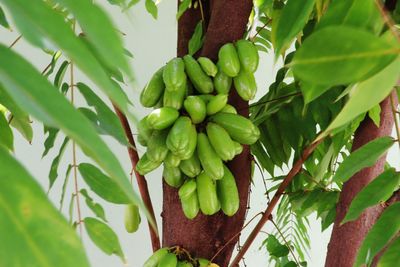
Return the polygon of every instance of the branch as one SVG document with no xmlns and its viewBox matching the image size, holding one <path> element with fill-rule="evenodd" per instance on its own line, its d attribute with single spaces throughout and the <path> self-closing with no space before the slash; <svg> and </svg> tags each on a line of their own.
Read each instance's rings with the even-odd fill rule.
<svg viewBox="0 0 400 267">
<path fill-rule="evenodd" d="M 252 231 L 242 247 L 242 248 L 234 259 L 230 266 L 233 267 L 238 266 L 240 261 L 251 245 L 262 228 L 269 219 L 271 215 L 273 210 L 277 204 L 281 196 L 289 185 L 292 180 L 301 169 L 304 162 L 312 153 L 316 148 L 324 139 L 320 139 L 309 146 L 305 149 L 300 159 L 295 162 L 290 171 L 282 182 L 277 191 L 271 200 L 264 213 L 260 220 Z"/>
<path fill-rule="evenodd" d="M 154 228 L 150 223 L 148 219 L 149 230 L 152 244 L 153 252 L 161 248 L 159 236 L 157 230 L 157 223 L 155 218 L 154 211 L 148 188 L 147 183 L 144 176 L 140 175 L 136 170 L 136 165 L 139 160 L 139 157 L 137 153 L 135 143 L 129 123 L 125 115 L 114 105 L 113 105 L 117 115 L 123 127 L 126 136 L 131 146 L 128 147 L 128 151 L 132 166 L 134 172 L 136 177 L 140 194 L 145 206 L 147 209 L 151 218 L 154 222 Z"/>
</svg>

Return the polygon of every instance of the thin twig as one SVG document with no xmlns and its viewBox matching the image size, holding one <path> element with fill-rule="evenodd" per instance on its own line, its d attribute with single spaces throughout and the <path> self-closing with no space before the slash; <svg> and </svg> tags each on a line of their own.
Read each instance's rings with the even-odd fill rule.
<svg viewBox="0 0 400 267">
<path fill-rule="evenodd" d="M 400 37 L 395 27 L 395 23 L 392 19 L 388 14 L 380 0 L 375 0 L 375 3 L 385 23 L 393 34 L 395 38 L 397 38 L 398 41 L 400 41 Z"/>
<path fill-rule="evenodd" d="M 202 3 L 201 1 L 203 0 L 198 0 L 199 5 L 200 9 L 201 16 L 202 20 L 203 28 L 203 33 L 205 30 L 205 19 L 203 7 Z"/>
<path fill-rule="evenodd" d="M 22 37 L 22 35 L 19 35 L 9 46 L 10 49 L 16 45 Z"/>
<path fill-rule="evenodd" d="M 288 174 L 282 182 L 272 199 L 270 203 L 267 207 L 262 217 L 258 223 L 250 234 L 243 246 L 241 250 L 234 259 L 230 266 L 237 266 L 242 258 L 249 248 L 264 225 L 269 220 L 273 210 L 277 204 L 281 196 L 292 180 L 301 169 L 304 162 L 312 153 L 316 148 L 324 139 L 322 137 L 319 141 L 314 142 L 305 149 L 301 157 L 295 163 Z"/>
<path fill-rule="evenodd" d="M 258 29 L 254 36 L 253 36 L 249 38 L 253 43 L 254 41 L 254 40 L 259 33 L 269 25 L 270 22 L 271 24 L 272 19 L 269 19 L 262 27 Z"/>
<path fill-rule="evenodd" d="M 117 115 L 123 127 L 125 134 L 128 139 L 130 146 L 128 147 L 128 151 L 132 166 L 133 170 L 135 174 L 138 185 L 139 191 L 144 204 L 148 211 L 151 218 L 154 223 L 154 228 L 150 223 L 148 219 L 149 230 L 152 244 L 152 247 L 154 252 L 161 247 L 159 236 L 157 230 L 157 224 L 151 199 L 148 188 L 147 183 L 144 176 L 140 175 L 136 170 L 136 165 L 139 160 L 139 156 L 138 155 L 130 126 L 128 121 L 125 115 L 114 105 L 113 105 Z"/>
</svg>

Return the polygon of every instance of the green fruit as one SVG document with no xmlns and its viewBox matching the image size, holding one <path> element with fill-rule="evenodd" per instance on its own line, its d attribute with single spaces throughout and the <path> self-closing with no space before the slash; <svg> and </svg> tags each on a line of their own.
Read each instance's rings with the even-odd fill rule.
<svg viewBox="0 0 400 267">
<path fill-rule="evenodd" d="M 175 155 L 181 158 L 181 159 L 186 158 L 190 158 L 194 152 L 195 146 L 193 148 L 193 142 L 196 142 L 196 135 L 195 134 L 196 130 L 194 126 L 189 118 L 185 116 L 182 116 L 178 119 L 177 119 L 170 131 L 167 138 L 167 146 L 170 151 Z M 195 140 L 190 140 L 194 138 Z"/>
<path fill-rule="evenodd" d="M 148 143 L 147 153 L 147 157 L 151 160 L 156 162 L 160 162 L 164 160 L 166 157 L 168 153 L 168 149 L 166 145 L 166 140 L 169 132 L 170 131 L 166 129 L 164 130 L 158 131 L 154 131 L 151 136 Z"/>
<path fill-rule="evenodd" d="M 191 195 L 195 194 L 197 186 L 195 179 L 189 179 L 185 181 L 185 182 L 179 189 L 178 194 L 180 199 L 184 200 L 191 196 Z"/>
<path fill-rule="evenodd" d="M 199 57 L 198 60 L 203 71 L 208 75 L 213 77 L 217 74 L 218 70 L 217 66 L 213 63 L 213 61 L 208 58 L 204 57 Z"/>
<path fill-rule="evenodd" d="M 226 75 L 230 77 L 234 77 L 237 76 L 240 70 L 240 63 L 237 52 L 233 44 L 231 43 L 227 43 L 220 48 L 218 55 L 219 61 L 218 63 L 221 69 Z"/>
<path fill-rule="evenodd" d="M 229 169 L 224 165 L 224 174 L 223 178 L 217 181 L 217 190 L 218 198 L 220 202 L 222 211 L 228 216 L 232 216 L 236 213 L 239 208 L 239 195 L 235 179 Z"/>
<path fill-rule="evenodd" d="M 184 151 L 178 155 L 181 159 L 182 160 L 186 160 L 192 157 L 192 156 L 195 152 L 197 144 L 197 132 L 195 127 L 194 124 L 190 131 L 188 148 Z"/>
<path fill-rule="evenodd" d="M 159 263 L 164 256 L 168 254 L 168 248 L 161 248 L 152 254 L 144 264 L 143 267 L 157 267 Z"/>
<path fill-rule="evenodd" d="M 236 148 L 234 142 L 231 138 L 226 130 L 222 127 L 215 123 L 209 122 L 206 127 L 208 138 L 211 144 L 215 151 L 222 160 L 226 161 L 230 160 L 234 158 L 236 152 Z"/>
<path fill-rule="evenodd" d="M 170 60 L 167 64 L 164 69 L 163 75 L 163 79 L 166 86 L 166 90 L 169 91 L 175 91 L 185 86 L 186 82 L 185 64 L 181 58 L 175 58 Z"/>
<path fill-rule="evenodd" d="M 198 62 L 190 55 L 186 55 L 183 59 L 184 59 L 185 66 L 187 74 L 196 90 L 200 92 L 200 93 L 207 94 L 212 92 L 213 90 L 213 83 L 210 77 L 205 74 L 202 69 Z"/>
<path fill-rule="evenodd" d="M 161 97 L 165 89 L 165 85 L 163 81 L 163 73 L 164 67 L 162 67 L 153 75 L 151 79 L 142 91 L 140 96 L 140 100 L 141 104 L 145 107 L 151 107 L 155 106 Z"/>
<path fill-rule="evenodd" d="M 192 157 L 186 160 L 182 160 L 180 163 L 179 167 L 184 174 L 188 176 L 193 178 L 200 174 L 201 170 L 202 172 L 200 161 L 197 155 L 197 153 L 193 153 Z"/>
<path fill-rule="evenodd" d="M 193 123 L 196 124 L 201 122 L 205 119 L 206 115 L 206 105 L 202 98 L 198 96 L 188 96 L 184 102 L 184 105 L 185 109 L 188 113 L 191 118 Z"/>
<path fill-rule="evenodd" d="M 228 132 L 232 139 L 242 144 L 253 144 L 259 139 L 260 133 L 258 127 L 253 124 L 250 120 L 240 115 L 227 113 L 218 113 L 210 117 L 210 120 L 218 124 L 224 128 Z"/>
<path fill-rule="evenodd" d="M 223 113 L 228 113 L 237 114 L 237 112 L 235 108 L 236 107 L 231 106 L 233 105 L 227 104 L 224 108 L 219 111 Z"/>
<path fill-rule="evenodd" d="M 206 105 L 214 96 L 215 95 L 208 94 L 204 94 L 202 95 L 198 95 L 198 97 L 200 97 L 204 102 Z"/>
<path fill-rule="evenodd" d="M 139 174 L 144 175 L 152 171 L 161 165 L 161 162 L 159 162 L 153 161 L 148 158 L 147 153 L 144 153 L 140 159 L 139 160 L 136 166 L 136 169 Z"/>
<path fill-rule="evenodd" d="M 146 120 L 149 127 L 149 128 L 153 129 L 160 130 L 167 128 L 172 125 L 179 116 L 179 112 L 175 109 L 170 107 L 163 107 L 154 110 L 148 115 Z"/>
<path fill-rule="evenodd" d="M 133 233 L 137 231 L 139 227 L 141 220 L 141 219 L 138 206 L 133 204 L 127 204 L 125 210 L 125 219 L 124 217 L 125 228 L 128 233 Z"/>
<path fill-rule="evenodd" d="M 257 70 L 258 65 L 259 61 L 259 57 L 257 49 L 253 43 L 247 40 L 242 39 L 236 42 L 236 47 L 241 66 L 246 72 L 253 73 Z"/>
<path fill-rule="evenodd" d="M 220 94 L 216 95 L 208 102 L 207 107 L 207 115 L 212 115 L 218 112 L 224 108 L 227 103 L 228 99 L 228 95 L 225 95 Z"/>
<path fill-rule="evenodd" d="M 171 253 L 167 253 L 167 254 L 163 256 L 159 262 L 158 267 L 176 267 L 178 262 L 178 260 L 175 254 Z"/>
<path fill-rule="evenodd" d="M 196 191 L 195 190 L 192 194 L 185 198 L 181 198 L 181 204 L 184 215 L 189 219 L 194 219 L 197 215 L 200 209 L 199 207 L 199 203 L 198 196 Z"/>
<path fill-rule="evenodd" d="M 214 79 L 214 86 L 216 91 L 220 94 L 228 94 L 231 88 L 232 84 L 232 78 L 226 75 L 224 72 L 220 70 L 216 75 Z"/>
<path fill-rule="evenodd" d="M 206 173 L 214 179 L 221 179 L 223 175 L 224 170 L 223 169 L 223 164 L 221 158 L 217 154 L 211 145 L 206 134 L 199 132 L 197 140 L 197 151 L 199 159 L 200 159 L 201 165 Z"/>
<path fill-rule="evenodd" d="M 235 146 L 235 155 L 238 155 L 242 153 L 243 149 L 243 147 L 239 142 L 233 141 Z"/>
<path fill-rule="evenodd" d="M 168 185 L 172 187 L 179 188 L 182 184 L 184 180 L 184 178 L 179 168 L 177 167 L 172 167 L 164 165 L 163 176 L 165 181 Z"/>
<path fill-rule="evenodd" d="M 186 261 L 182 261 L 178 262 L 178 263 L 177 267 L 192 267 L 194 266 L 190 263 Z"/>
<path fill-rule="evenodd" d="M 208 215 L 212 215 L 216 213 L 220 210 L 220 204 L 217 195 L 216 185 L 216 181 L 211 177 L 204 172 L 196 178 L 197 186 L 197 191 L 200 208 L 203 214 Z"/>
<path fill-rule="evenodd" d="M 169 151 L 165 159 L 164 160 L 164 164 L 171 167 L 178 167 L 181 161 L 181 160 L 178 156 L 174 155 L 171 151 Z"/>
<path fill-rule="evenodd" d="M 257 91 L 257 87 L 255 79 L 253 73 L 251 73 L 247 72 L 243 70 L 239 72 L 238 76 L 234 77 L 233 80 L 235 88 L 239 95 L 243 100 L 248 101 L 254 99 L 255 96 Z"/>
<path fill-rule="evenodd" d="M 186 96 L 187 89 L 187 85 L 185 82 L 185 84 L 177 89 L 178 90 L 172 91 L 167 90 L 164 92 L 163 101 L 163 106 L 166 107 L 170 107 L 174 108 L 178 110 L 182 107 L 183 101 Z"/>
<path fill-rule="evenodd" d="M 147 122 L 147 116 L 140 120 L 137 126 L 138 134 L 138 140 L 141 145 L 146 146 L 147 146 L 149 140 L 151 136 L 153 131 L 149 126 Z"/>
<path fill-rule="evenodd" d="M 199 265 L 199 267 L 208 267 L 210 263 L 210 261 L 206 259 L 200 258 L 198 259 Z"/>
</svg>

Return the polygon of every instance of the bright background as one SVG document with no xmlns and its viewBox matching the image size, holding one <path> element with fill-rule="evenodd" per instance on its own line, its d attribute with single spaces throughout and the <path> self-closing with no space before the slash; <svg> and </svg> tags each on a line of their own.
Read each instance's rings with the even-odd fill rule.
<svg viewBox="0 0 400 267">
<path fill-rule="evenodd" d="M 126 87 L 126 91 L 134 104 L 138 116 L 143 117 L 149 110 L 142 108 L 138 101 L 139 92 L 156 70 L 176 54 L 177 24 L 175 17 L 176 1 L 162 1 L 159 6 L 159 20 L 154 20 L 145 10 L 143 1 L 133 8 L 129 14 L 121 14 L 119 8 L 110 5 L 103 0 L 99 1 L 112 17 L 119 30 L 126 34 L 124 38 L 127 49 L 134 54 L 133 67 L 136 78 L 135 82 Z M 128 234 L 125 230 L 123 224 L 124 207 L 107 203 L 101 200 L 89 191 L 90 195 L 105 208 L 107 220 L 119 237 L 123 249 L 128 261 L 126 266 L 139 267 L 151 254 L 151 247 L 147 224 L 143 223 L 144 215 L 139 231 L 133 234 Z M 34 140 L 30 145 L 19 133 L 15 133 L 15 155 L 37 179 L 46 191 L 48 187 L 48 174 L 51 162 L 56 155 L 63 138 L 58 137 L 55 148 L 42 160 L 40 156 L 43 150 L 43 143 L 45 138 L 41 125 L 34 121 Z M 308 261 L 310 267 L 323 266 L 331 229 L 321 233 L 320 222 L 313 219 L 310 224 L 311 250 Z M 262 96 L 273 81 L 276 72 L 279 68 L 279 64 L 274 65 L 272 54 L 261 53 L 260 65 L 256 75 L 259 90 L 258 97 Z M 89 259 L 93 267 L 114 267 L 125 266 L 117 256 L 107 256 L 95 247 L 84 232 L 82 239 L 87 251 Z M 21 40 L 13 49 L 26 57 L 41 71 L 50 62 L 50 57 L 46 55 L 40 50 Z M 161 171 L 157 170 L 146 176 L 159 226 L 161 227 L 160 216 L 162 205 Z M 260 173 L 256 170 L 251 195 L 251 208 L 247 217 L 249 219 L 255 214 L 265 209 L 266 203 L 262 181 Z M 252 267 L 267 266 L 268 256 L 265 249 L 259 249 L 266 235 L 261 232 L 250 250 L 246 253 L 245 260 L 247 266 Z M 63 155 L 59 171 L 59 176 L 49 194 L 55 205 L 59 208 L 59 200 L 66 167 L 72 160 L 71 144 Z M 119 158 L 128 174 L 132 170 L 126 149 L 110 138 L 106 138 L 107 142 Z M 18 36 L 18 32 L 10 32 L 1 28 L 0 33 L 0 42 L 9 45 Z M 63 210 L 64 214 L 68 217 L 68 207 L 73 187 L 71 175 Z M 88 216 L 95 216 L 85 206 L 82 197 L 80 197 L 83 217 Z M 75 76 L 75 81 L 82 81 L 92 85 L 78 71 Z M 83 162 L 87 160 L 82 153 L 78 153 L 78 162 Z M 85 104 L 79 96 L 75 104 Z M 267 225 L 264 230 L 268 232 L 272 230 L 271 225 Z M 85 187 L 83 180 L 79 178 L 79 186 Z M 242 241 L 249 232 L 245 230 L 242 235 Z M 391 161 L 395 162 L 395 156 L 390 156 Z M 143 153 L 144 149 L 139 146 L 139 152 Z M 65 77 L 68 82 L 69 71 Z"/>
</svg>

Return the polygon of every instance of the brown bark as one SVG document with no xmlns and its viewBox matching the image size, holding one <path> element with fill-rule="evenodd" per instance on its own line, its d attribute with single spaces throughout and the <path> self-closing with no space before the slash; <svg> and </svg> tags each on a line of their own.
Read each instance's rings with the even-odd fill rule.
<svg viewBox="0 0 400 267">
<path fill-rule="evenodd" d="M 372 167 L 366 168 L 357 173 L 343 185 L 336 211 L 337 215 L 334 224 L 331 239 L 328 246 L 328 250 L 325 267 L 349 267 L 353 266 L 359 248 L 366 235 L 384 209 L 384 205 L 379 205 L 366 209 L 358 219 L 354 221 L 346 223 L 341 226 L 340 224 L 346 213 L 351 202 L 357 193 L 362 189 L 383 171 L 384 165 L 386 161 L 386 155 L 383 155 Z M 381 120 L 380 127 L 376 127 L 372 120 L 367 117 L 360 125 L 355 134 L 352 150 L 355 150 L 372 140 L 384 136 L 390 136 L 393 128 L 394 120 L 391 108 L 390 96 L 381 103 Z M 396 99 L 397 106 L 397 98 L 395 93 L 393 93 L 393 98 Z"/>
<path fill-rule="evenodd" d="M 213 216 L 205 216 L 200 214 L 193 220 L 187 220 L 182 211 L 176 189 L 170 187 L 164 183 L 163 206 L 162 216 L 163 220 L 163 246 L 171 246 L 178 245 L 183 247 L 197 257 L 212 258 L 217 251 L 243 227 L 247 205 L 250 182 L 250 175 L 251 158 L 249 149 L 246 145 L 243 153 L 227 164 L 234 175 L 239 189 L 240 203 L 239 211 L 233 217 L 227 217 L 221 212 Z M 200 55 L 216 60 L 220 46 L 225 43 L 241 39 L 245 31 L 252 6 L 252 0 L 232 0 L 228 1 L 212 0 L 212 7 L 202 0 L 205 13 L 207 30 L 204 45 Z M 191 36 L 196 25 L 201 17 L 198 10 L 188 10 L 179 21 L 178 30 L 178 57 L 187 54 L 187 43 Z M 223 267 L 228 266 L 237 239 L 230 243 L 224 249 L 213 261 Z M 233 89 L 230 98 L 230 104 L 234 105 L 244 117 L 248 115 L 248 104 L 239 98 Z"/>
</svg>

